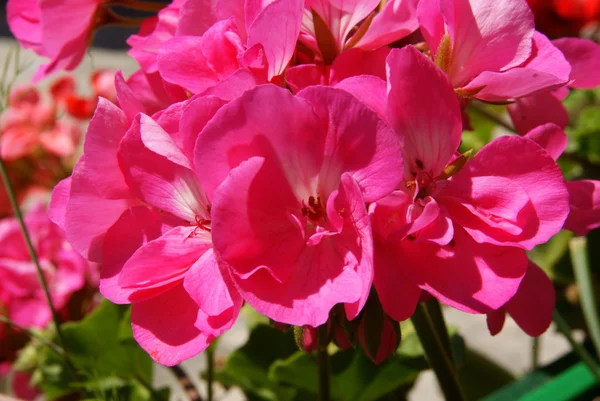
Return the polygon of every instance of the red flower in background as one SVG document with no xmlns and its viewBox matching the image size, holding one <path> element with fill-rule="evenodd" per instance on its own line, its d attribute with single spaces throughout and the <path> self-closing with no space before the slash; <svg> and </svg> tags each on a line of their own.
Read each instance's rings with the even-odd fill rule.
<svg viewBox="0 0 600 401">
<path fill-rule="evenodd" d="M 600 21 L 600 0 L 527 0 L 535 15 L 536 28 L 550 37 L 578 36 L 582 28 Z"/>
</svg>

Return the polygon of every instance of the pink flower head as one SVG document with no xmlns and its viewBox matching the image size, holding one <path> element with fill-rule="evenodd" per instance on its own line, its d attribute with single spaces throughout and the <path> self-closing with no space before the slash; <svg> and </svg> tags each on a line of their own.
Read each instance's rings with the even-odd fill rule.
<svg viewBox="0 0 600 401">
<path fill-rule="evenodd" d="M 72 70 L 79 65 L 92 38 L 94 30 L 110 21 L 113 16 L 111 12 L 102 5 L 108 0 L 86 0 L 73 3 L 59 0 L 10 0 L 7 4 L 7 18 L 11 31 L 23 47 L 32 50 L 42 57 L 51 58 L 50 63 L 40 66 L 33 80 L 38 80 L 52 73 L 62 70 Z"/>
<path fill-rule="evenodd" d="M 300 28 L 303 2 L 298 0 L 277 0 L 265 3 L 245 1 L 220 0 L 211 5 L 200 2 L 186 2 L 179 12 L 179 21 L 175 37 L 161 45 L 157 61 L 158 71 L 165 80 L 198 94 L 214 88 L 212 93 L 217 94 L 220 86 L 237 87 L 239 94 L 257 84 L 269 82 L 282 74 L 293 55 Z M 214 5 L 214 15 L 209 11 Z M 246 10 L 245 16 L 238 10 Z"/>
<path fill-rule="evenodd" d="M 17 220 L 12 217 L 0 220 L 0 288 L 0 312 L 19 325 L 29 328 L 43 328 L 51 321 L 52 317 L 37 275 L 37 271 L 30 257 Z M 75 318 L 70 315 L 68 307 L 73 295 L 87 286 L 94 286 L 95 266 L 90 264 L 71 248 L 58 227 L 50 221 L 43 205 L 38 203 L 25 217 L 25 222 L 39 259 L 43 271 L 46 277 L 53 302 L 59 313 L 64 319 Z M 4 324 L 0 324 L 0 342 L 4 345 L 7 339 L 3 337 Z M 10 358 L 2 349 L 0 359 Z"/>
<path fill-rule="evenodd" d="M 568 195 L 561 172 L 551 156 L 538 144 L 529 139 L 515 136 L 498 138 L 483 148 L 470 161 L 468 154 L 458 154 L 462 128 L 459 103 L 445 73 L 412 47 L 393 51 L 388 58 L 388 117 L 393 128 L 404 140 L 404 182 L 400 189 L 370 207 L 375 241 L 375 286 L 386 313 L 398 321 L 410 317 L 423 289 L 444 303 L 461 310 L 473 313 L 487 313 L 504 305 L 516 292 L 527 270 L 528 260 L 525 251 L 545 242 L 561 228 L 568 213 Z"/>
<path fill-rule="evenodd" d="M 487 314 L 487 323 L 489 331 L 492 335 L 496 335 L 502 330 L 507 312 L 525 333 L 532 337 L 536 337 L 542 335 L 547 330 L 551 323 L 555 304 L 555 294 L 554 287 L 550 279 L 543 270 L 534 263 L 530 261 L 528 265 L 526 273 L 515 295 L 503 306 L 497 310 Z"/>
<path fill-rule="evenodd" d="M 542 34 L 534 30 L 533 15 L 525 0 L 421 0 L 417 11 L 421 30 L 433 59 L 448 75 L 452 85 L 460 95 L 490 102 L 503 102 L 532 94 L 541 90 L 554 89 L 565 85 L 569 79 L 570 66 L 560 51 Z"/>
<path fill-rule="evenodd" d="M 83 157 L 76 166 L 72 177 L 57 186 L 52 199 L 52 218 L 64 228 L 67 236 L 75 248 L 91 260 L 102 262 L 100 292 L 114 303 L 131 303 L 134 337 L 155 360 L 166 365 L 176 364 L 197 354 L 206 348 L 215 337 L 232 326 L 243 301 L 231 283 L 228 271 L 221 271 L 212 246 L 210 202 L 197 170 L 192 163 L 195 139 L 202 127 L 225 102 L 220 99 L 210 96 L 175 104 L 151 117 L 138 113 L 132 117 L 108 101 L 101 99 L 86 136 Z"/>
<path fill-rule="evenodd" d="M 286 71 L 286 82 L 295 93 L 311 85 L 334 85 L 346 78 L 361 75 L 375 75 L 385 80 L 385 59 L 389 51 L 388 45 L 409 35 L 419 27 L 416 15 L 417 0 L 393 0 L 385 2 L 366 0 L 356 0 L 349 2 L 341 2 L 337 0 L 317 0 L 306 2 L 302 26 L 293 66 Z"/>
<path fill-rule="evenodd" d="M 331 308 L 338 303 L 344 303 L 347 317 L 353 320 L 364 305 L 372 284 L 372 235 L 364 202 L 372 202 L 386 195 L 397 186 L 401 178 L 402 158 L 398 138 L 378 116 L 345 91 L 326 87 L 311 87 L 294 96 L 287 91 L 272 85 L 263 85 L 251 90 L 222 108 L 201 133 L 196 144 L 195 167 L 203 172 L 205 193 L 212 199 L 212 234 L 216 251 L 229 269 L 244 299 L 259 312 L 279 322 L 301 326 L 318 326 L 327 321 Z"/>
</svg>

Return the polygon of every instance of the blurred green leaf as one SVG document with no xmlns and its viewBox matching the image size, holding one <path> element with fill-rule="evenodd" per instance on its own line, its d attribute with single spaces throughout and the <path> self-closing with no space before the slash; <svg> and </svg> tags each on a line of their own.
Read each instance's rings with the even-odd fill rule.
<svg viewBox="0 0 600 401">
<path fill-rule="evenodd" d="M 241 348 L 232 353 L 225 363 L 224 367 L 216 372 L 216 379 L 226 385 L 238 385 L 251 399 L 271 401 L 290 401 L 295 399 L 297 391 L 289 387 L 280 385 L 269 377 L 269 367 L 277 361 L 285 359 L 296 353 L 298 349 L 290 332 L 284 333 L 277 329 L 260 323 L 251 332 L 248 342 Z"/>
</svg>

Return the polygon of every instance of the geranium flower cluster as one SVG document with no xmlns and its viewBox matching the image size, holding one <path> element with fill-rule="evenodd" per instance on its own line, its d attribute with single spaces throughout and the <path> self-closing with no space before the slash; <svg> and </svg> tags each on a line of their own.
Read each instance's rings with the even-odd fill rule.
<svg viewBox="0 0 600 401">
<path fill-rule="evenodd" d="M 244 302 L 276 322 L 308 328 L 302 341 L 315 337 L 313 328 L 326 327 L 340 344 L 361 341 L 371 359 L 380 363 L 395 347 L 398 336 L 392 323 L 411 317 L 419 300 L 428 293 L 444 304 L 469 313 L 487 314 L 491 332 L 499 332 L 507 311 L 529 335 L 539 335 L 549 327 L 554 301 L 553 285 L 540 268 L 528 260 L 526 251 L 545 242 L 564 227 L 582 234 L 600 225 L 598 181 L 566 183 L 555 161 L 566 145 L 563 120 L 537 98 L 558 106 L 570 87 L 594 87 L 600 83 L 600 49 L 591 41 L 567 38 L 554 43 L 534 29 L 533 16 L 525 0 L 352 0 L 280 0 L 257 2 L 250 0 L 175 0 L 142 26 L 129 42 L 141 69 L 127 80 L 116 74 L 117 104 L 100 98 L 86 136 L 83 155 L 70 178 L 61 182 L 52 193 L 51 216 L 74 248 L 91 261 L 102 263 L 100 290 L 113 303 L 131 303 L 134 336 L 156 361 L 170 366 L 198 354 L 234 323 Z M 507 104 L 520 135 L 499 137 L 475 154 L 458 152 L 462 131 L 470 126 L 464 109 L 473 101 Z M 373 308 L 381 310 L 379 347 L 373 347 L 363 326 Z M 89 1 L 93 13 L 108 2 Z M 24 14 L 13 14 L 13 31 L 21 20 Z M 64 53 L 44 54 L 56 61 Z"/>
</svg>

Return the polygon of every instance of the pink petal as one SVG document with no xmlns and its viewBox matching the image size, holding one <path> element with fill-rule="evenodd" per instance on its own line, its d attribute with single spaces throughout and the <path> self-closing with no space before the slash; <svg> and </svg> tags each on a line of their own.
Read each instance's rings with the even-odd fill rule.
<svg viewBox="0 0 600 401">
<path fill-rule="evenodd" d="M 174 228 L 158 238 L 150 241 L 135 252 L 124 265 L 119 278 L 118 284 L 123 287 L 143 289 L 159 287 L 182 278 L 194 263 L 212 246 L 209 233 L 195 227 L 184 226 Z"/>
<path fill-rule="evenodd" d="M 342 89 L 350 93 L 370 109 L 374 111 L 384 120 L 386 119 L 387 93 L 386 82 L 380 78 L 373 76 L 362 76 L 362 75 L 344 79 L 333 86 L 336 88 Z"/>
<path fill-rule="evenodd" d="M 562 128 L 566 127 L 569 121 L 569 117 L 566 110 L 559 99 L 549 92 L 544 91 L 528 96 L 517 99 L 514 103 L 509 104 L 507 108 L 516 130 L 522 135 L 542 124 L 552 123 Z"/>
<path fill-rule="evenodd" d="M 441 11 L 441 7 L 440 0 L 419 0 L 417 8 L 417 17 L 419 22 L 420 30 L 433 56 L 437 54 L 438 47 L 443 37 L 446 33 L 446 29 L 444 17 Z"/>
<path fill-rule="evenodd" d="M 146 111 L 136 94 L 125 81 L 122 71 L 118 70 L 115 76 L 115 85 L 118 102 L 122 110 L 130 121 L 134 119 L 138 113 L 141 113 Z"/>
<path fill-rule="evenodd" d="M 441 173 L 458 148 L 461 139 L 462 123 L 459 103 L 446 75 L 429 60 L 412 46 L 397 50 L 393 50 L 388 57 L 388 107 L 387 112 L 391 125 L 404 140 L 405 176 L 411 179 L 420 171 L 435 177 Z"/>
<path fill-rule="evenodd" d="M 205 335 L 194 325 L 198 315 L 198 307 L 183 288 L 184 286 L 180 285 L 167 292 L 149 300 L 134 304 L 132 308 L 131 317 L 134 337 L 141 347 L 157 362 L 168 366 L 172 366 L 197 355 L 208 347 L 215 337 Z"/>
<path fill-rule="evenodd" d="M 566 182 L 570 197 L 570 210 L 569 215 L 565 223 L 564 228 L 572 231 L 577 235 L 584 236 L 591 230 L 600 227 L 600 181 L 592 180 L 579 180 L 577 181 L 570 181 Z"/>
<path fill-rule="evenodd" d="M 196 143 L 194 164 L 196 171 L 202 172 L 203 185 L 209 199 L 213 198 L 214 191 L 225 180 L 230 170 L 252 156 L 272 156 L 276 153 L 278 160 L 285 160 L 287 174 L 294 177 L 293 182 L 308 182 L 317 175 L 321 165 L 323 149 L 323 130 L 310 104 L 303 99 L 295 97 L 286 90 L 272 85 L 264 85 L 246 92 L 239 98 L 232 101 L 220 109 L 203 130 Z"/>
<path fill-rule="evenodd" d="M 487 324 L 489 332 L 493 336 L 497 335 L 503 328 L 506 316 L 506 312 L 503 307 L 497 310 L 487 313 Z"/>
<path fill-rule="evenodd" d="M 463 230 L 455 226 L 454 239 L 451 245 L 441 247 L 434 243 L 413 241 L 409 239 L 401 241 L 397 246 L 396 257 L 413 282 L 445 304 L 470 313 L 487 313 L 504 305 L 515 293 L 527 269 L 527 255 L 523 250 L 516 248 L 477 243 Z"/>
<path fill-rule="evenodd" d="M 505 306 L 506 310 L 524 332 L 531 336 L 539 336 L 545 332 L 549 327 L 551 323 L 555 304 L 555 293 L 553 284 L 549 277 L 537 265 L 530 261 L 526 273 L 516 294 L 509 300 Z"/>
<path fill-rule="evenodd" d="M 356 47 L 367 50 L 372 50 L 380 48 L 399 40 L 407 36 L 419 28 L 419 24 L 417 18 L 416 12 L 418 0 L 391 0 L 386 2 L 384 7 L 373 19 L 369 28 L 364 36 L 357 42 Z"/>
<path fill-rule="evenodd" d="M 564 55 L 571 67 L 570 79 L 574 81 L 568 85 L 574 88 L 592 89 L 600 85 L 600 46 L 591 40 L 578 38 L 560 38 L 552 42 Z"/>
<path fill-rule="evenodd" d="M 531 54 L 531 41 L 534 31 L 534 22 L 532 13 L 527 4 L 520 0 L 440 0 L 440 7 L 447 25 L 447 30 L 452 41 L 451 61 L 448 72 L 454 87 L 461 87 L 484 71 L 503 71 L 523 63 Z"/>
<path fill-rule="evenodd" d="M 86 156 L 86 164 L 89 177 L 99 194 L 108 199 L 130 198 L 130 192 L 118 163 L 117 154 L 118 147 L 130 124 L 124 112 L 106 99 L 100 98 L 94 114 L 89 124 L 84 147 L 84 152 Z"/>
<path fill-rule="evenodd" d="M 385 313 L 393 319 L 397 321 L 404 321 L 413 315 L 420 298 L 421 290 L 403 270 L 402 262 L 397 260 L 382 241 L 375 240 L 374 267 L 374 285 Z"/>
<path fill-rule="evenodd" d="M 336 88 L 318 86 L 306 88 L 297 95 L 309 101 L 322 122 L 328 128 L 324 152 L 324 161 L 319 174 L 319 193 L 327 194 L 339 186 L 340 171 L 348 172 L 359 185 L 366 202 L 372 202 L 392 192 L 400 184 L 403 166 L 400 141 L 398 137 L 380 117 L 347 92 Z"/>
<path fill-rule="evenodd" d="M 218 76 L 210 67 L 207 59 L 202 50 L 203 44 L 203 38 L 194 36 L 179 36 L 168 41 L 162 46 L 158 56 L 158 68 L 161 75 L 166 81 L 179 85 L 194 93 L 201 93 L 218 82 Z"/>
<path fill-rule="evenodd" d="M 475 227 L 480 219 L 472 220 L 462 216 L 459 223 L 479 242 L 486 241 L 506 246 L 511 245 L 531 249 L 536 245 L 545 242 L 560 230 L 568 213 L 568 194 L 561 171 L 549 154 L 537 144 L 525 138 L 514 136 L 499 137 L 479 151 L 476 155 L 453 179 L 461 180 L 467 177 L 487 177 L 501 176 L 512 181 L 511 186 L 525 191 L 530 200 L 528 204 L 519 214 L 516 227 L 520 227 L 521 233 L 513 235 L 507 231 L 491 228 Z M 453 215 L 453 221 L 457 222 L 458 216 Z"/>
<path fill-rule="evenodd" d="M 386 80 L 386 59 L 391 50 L 387 47 L 383 47 L 373 51 L 366 51 L 359 49 L 352 49 L 345 51 L 335 58 L 332 64 L 330 74 L 330 85 L 334 85 L 338 82 L 349 77 L 363 75 L 372 75 L 380 78 Z"/>
<path fill-rule="evenodd" d="M 88 260 L 96 262 L 102 262 L 102 242 L 109 227 L 116 222 L 121 215 L 129 206 L 129 202 L 125 200 L 113 200 L 103 199 L 97 192 L 88 174 L 84 160 L 82 157 L 75 167 L 72 175 L 70 196 L 64 219 L 64 227 L 67 239 L 72 246 Z"/>
<path fill-rule="evenodd" d="M 149 242 L 158 238 L 182 222 L 171 215 L 154 210 L 144 206 L 136 206 L 125 211 L 114 225 L 108 229 L 103 245 L 103 261 L 100 280 L 100 292 L 113 303 L 123 304 L 142 301 L 156 296 L 170 289 L 175 283 L 168 283 L 163 286 L 146 289 L 134 288 L 124 288 L 120 283 L 120 277 L 125 264 L 135 252 Z"/>
<path fill-rule="evenodd" d="M 554 160 L 557 160 L 563 152 L 567 145 L 568 137 L 561 127 L 551 123 L 541 125 L 528 132 L 524 137 L 533 140 L 547 151 Z"/>
<path fill-rule="evenodd" d="M 122 169 L 131 189 L 135 192 L 140 199 L 161 210 L 167 211 L 189 222 L 194 222 L 197 216 L 206 220 L 208 213 L 208 201 L 188 160 L 172 141 L 169 135 L 149 117 L 142 115 L 134 121 L 121 143 L 118 154 Z"/>
<path fill-rule="evenodd" d="M 244 51 L 244 49 L 236 28 L 233 17 L 225 20 L 217 22 L 213 27 L 206 31 L 202 37 L 202 52 L 206 58 L 208 66 L 214 71 L 218 79 L 222 80 L 227 78 L 234 74 L 240 67 L 238 59 Z"/>
<path fill-rule="evenodd" d="M 291 275 L 294 263 L 305 246 L 304 234 L 295 220 L 291 216 L 291 209 L 300 211 L 301 206 L 280 167 L 274 161 L 258 157 L 252 157 L 231 171 L 228 177 L 215 194 L 211 211 L 213 240 L 215 247 L 221 256 L 232 268 L 236 274 L 246 277 L 261 269 L 265 269 L 279 281 L 285 280 Z"/>
<path fill-rule="evenodd" d="M 48 211 L 48 215 L 51 221 L 58 226 L 64 231 L 66 211 L 70 196 L 71 186 L 71 177 L 68 177 L 57 184 L 53 189 Z"/>
<path fill-rule="evenodd" d="M 186 157 L 191 161 L 194 160 L 194 147 L 199 134 L 206 125 L 214 116 L 219 109 L 227 102 L 217 97 L 208 95 L 196 98 L 187 103 L 179 122 L 179 127 L 181 139 L 181 148 Z"/>
<path fill-rule="evenodd" d="M 262 44 L 269 65 L 268 76 L 269 80 L 283 73 L 294 52 L 297 40 L 299 35 L 303 12 L 304 2 L 300 0 L 275 0 L 263 9 L 258 15 L 248 29 L 248 39 L 247 46 L 251 47 L 257 44 Z"/>
<path fill-rule="evenodd" d="M 295 93 L 311 85 L 321 85 L 326 84 L 327 78 L 326 72 L 322 65 L 310 64 L 304 64 L 300 65 L 292 66 L 286 69 L 285 74 L 285 81 L 294 94 Z"/>
<path fill-rule="evenodd" d="M 184 280 L 184 287 L 190 296 L 198 305 L 201 311 L 207 315 L 206 322 L 201 328 L 197 320 L 196 325 L 206 333 L 217 336 L 232 326 L 240 311 L 243 301 L 226 268 L 220 268 L 215 257 L 213 249 L 209 249 L 199 260 L 192 265 Z"/>
</svg>

